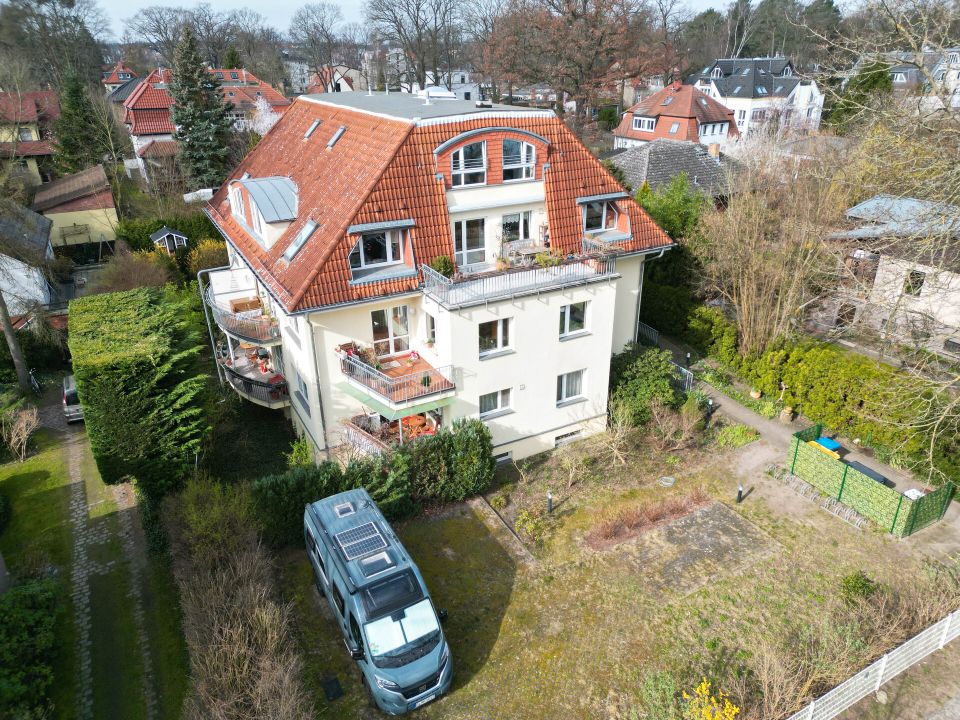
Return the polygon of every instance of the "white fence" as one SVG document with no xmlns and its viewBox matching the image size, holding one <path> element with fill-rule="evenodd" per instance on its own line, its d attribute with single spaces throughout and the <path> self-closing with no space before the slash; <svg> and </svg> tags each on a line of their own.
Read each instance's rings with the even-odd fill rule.
<svg viewBox="0 0 960 720">
<path fill-rule="evenodd" d="M 831 720 L 863 698 L 875 692 L 885 683 L 932 653 L 943 648 L 946 643 L 960 636 L 960 611 L 956 611 L 891 651 L 875 662 L 828 693 L 812 702 L 805 708 L 792 716 L 789 720 Z"/>
</svg>

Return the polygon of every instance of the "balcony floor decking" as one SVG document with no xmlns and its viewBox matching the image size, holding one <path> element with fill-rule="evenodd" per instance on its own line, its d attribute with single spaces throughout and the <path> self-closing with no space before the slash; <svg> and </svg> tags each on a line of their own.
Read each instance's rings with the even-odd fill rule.
<svg viewBox="0 0 960 720">
<path fill-rule="evenodd" d="M 404 382 L 395 383 L 390 392 L 390 401 L 397 403 L 408 400 L 454 389 L 455 385 L 444 377 L 429 363 L 421 357 L 409 364 L 407 357 L 382 359 L 381 372 L 393 379 L 400 379 L 406 376 L 411 376 Z M 430 384 L 426 386 L 422 384 L 422 377 L 431 377 Z"/>
</svg>

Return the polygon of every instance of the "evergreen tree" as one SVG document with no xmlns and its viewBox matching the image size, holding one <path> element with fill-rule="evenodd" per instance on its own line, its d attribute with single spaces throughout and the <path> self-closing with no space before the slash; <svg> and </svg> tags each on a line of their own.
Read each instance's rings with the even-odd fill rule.
<svg viewBox="0 0 960 720">
<path fill-rule="evenodd" d="M 892 83 L 889 64 L 881 60 L 873 60 L 862 67 L 849 81 L 841 96 L 829 111 L 828 122 L 841 134 L 866 110 L 876 105 L 882 98 L 892 92 Z"/>
<path fill-rule="evenodd" d="M 231 45 L 227 50 L 222 61 L 222 67 L 225 69 L 236 69 L 244 67 L 242 58 L 240 53 L 235 46 Z"/>
<path fill-rule="evenodd" d="M 204 65 L 198 50 L 196 39 L 191 29 L 186 26 L 176 51 L 170 90 L 173 100 L 172 119 L 176 129 L 174 136 L 179 145 L 178 160 L 183 171 L 196 187 L 217 187 L 226 175 L 231 139 L 232 123 L 228 115 L 231 105 L 224 102 L 218 79 Z"/>
<path fill-rule="evenodd" d="M 68 173 L 78 172 L 98 163 L 102 157 L 101 144 L 93 141 L 97 136 L 94 108 L 85 88 L 77 74 L 70 74 L 66 78 L 60 94 L 60 115 L 54 123 L 54 156 L 57 167 L 61 172 Z"/>
</svg>

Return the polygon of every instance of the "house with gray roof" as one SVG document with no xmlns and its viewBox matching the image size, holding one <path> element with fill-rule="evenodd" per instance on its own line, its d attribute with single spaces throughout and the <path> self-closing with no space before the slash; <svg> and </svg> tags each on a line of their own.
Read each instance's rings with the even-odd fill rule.
<svg viewBox="0 0 960 720">
<path fill-rule="evenodd" d="M 771 127 L 770 122 L 775 121 L 778 132 L 788 130 L 798 134 L 804 134 L 818 130 L 823 108 L 824 96 L 814 81 L 800 78 L 790 60 L 784 57 L 719 58 L 700 72 L 689 77 L 687 82 L 734 111 L 737 128 L 743 136 Z"/>
<path fill-rule="evenodd" d="M 26 208 L 18 205 L 9 200 L 0 200 L 0 273 L 0 290 L 11 315 L 23 315 L 39 305 L 49 306 L 53 292 L 45 271 L 46 265 L 54 257 L 50 239 L 52 221 Z"/>
<path fill-rule="evenodd" d="M 725 199 L 730 193 L 728 174 L 732 160 L 717 149 L 714 156 L 706 146 L 695 142 L 664 139 L 657 139 L 652 142 L 620 151 L 609 157 L 610 162 L 622 171 L 626 181 L 632 190 L 638 190 L 645 182 L 654 191 L 667 186 L 680 174 L 686 174 L 691 187 L 718 201 Z"/>
</svg>

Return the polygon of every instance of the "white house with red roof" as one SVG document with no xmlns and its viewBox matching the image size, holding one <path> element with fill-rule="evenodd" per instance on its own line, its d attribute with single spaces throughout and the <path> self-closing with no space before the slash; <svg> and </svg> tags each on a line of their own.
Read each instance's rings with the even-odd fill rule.
<svg viewBox="0 0 960 720">
<path fill-rule="evenodd" d="M 620 123 L 614 131 L 614 148 L 627 148 L 637 146 L 657 139 L 684 140 L 722 147 L 740 137 L 732 111 L 716 100 L 693 87 L 675 82 L 632 106 L 623 115 Z"/>
<path fill-rule="evenodd" d="M 138 75 L 121 61 L 112 66 L 105 68 L 102 73 L 102 83 L 107 94 L 112 92 L 129 81 L 138 77 Z"/>
<path fill-rule="evenodd" d="M 499 457 L 524 457 L 605 428 L 610 357 L 636 337 L 643 263 L 672 247 L 668 237 L 551 111 L 399 94 L 353 92 L 300 96 L 211 199 L 206 211 L 228 243 L 231 265 L 201 278 L 223 379 L 248 400 L 284 410 L 319 451 L 348 442 L 369 453 L 431 432 L 460 418 L 480 418 L 488 424 Z"/>
<path fill-rule="evenodd" d="M 60 113 L 58 97 L 54 91 L 20 92 L 0 92 L 0 176 L 8 173 L 17 174 L 33 186 L 48 182 L 53 178 L 52 126 Z"/>
<path fill-rule="evenodd" d="M 148 179 L 147 165 L 160 165 L 166 158 L 173 158 L 177 151 L 173 135 L 175 129 L 172 121 L 171 110 L 173 100 L 169 88 L 173 72 L 166 68 L 158 68 L 145 77 L 123 103 L 123 122 L 129 131 L 141 174 Z M 264 97 L 274 111 L 282 113 L 292 102 L 271 86 L 244 69 L 222 69 L 210 68 L 210 72 L 217 76 L 225 100 L 233 105 L 232 116 L 236 127 L 243 129 L 251 117 L 259 98 Z"/>
</svg>

